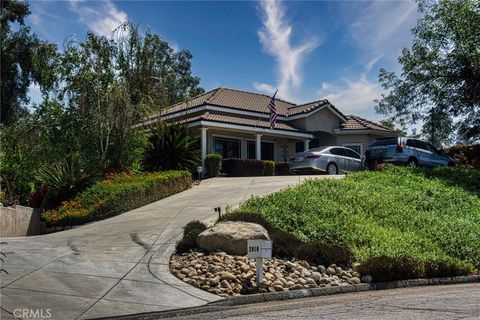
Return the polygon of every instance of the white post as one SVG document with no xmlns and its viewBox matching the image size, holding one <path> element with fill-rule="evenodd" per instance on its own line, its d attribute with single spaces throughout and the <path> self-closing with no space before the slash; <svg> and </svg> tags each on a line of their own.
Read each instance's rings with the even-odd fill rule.
<svg viewBox="0 0 480 320">
<path fill-rule="evenodd" d="M 201 127 L 201 164 L 203 168 L 203 172 L 205 172 L 204 162 L 207 155 L 207 132 L 208 128 Z"/>
<path fill-rule="evenodd" d="M 256 260 L 256 277 L 257 287 L 260 287 L 263 282 L 263 259 L 259 257 L 257 257 Z"/>
<path fill-rule="evenodd" d="M 256 160 L 261 160 L 261 134 L 256 134 Z"/>
<path fill-rule="evenodd" d="M 304 142 L 304 151 L 308 151 L 309 149 L 309 144 L 310 140 L 309 139 L 305 139 Z"/>
</svg>

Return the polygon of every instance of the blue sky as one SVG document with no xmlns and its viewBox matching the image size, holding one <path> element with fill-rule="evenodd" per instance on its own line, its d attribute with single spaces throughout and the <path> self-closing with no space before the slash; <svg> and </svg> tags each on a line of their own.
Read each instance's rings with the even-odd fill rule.
<svg viewBox="0 0 480 320">
<path fill-rule="evenodd" d="M 100 1 L 73 0 L 69 1 L 30 1 L 32 14 L 26 22 L 41 38 L 56 43 L 61 49 L 66 39 L 74 37 L 83 40 L 88 30 L 109 37 L 116 26 L 128 20 L 150 29 L 163 37 L 175 48 L 188 49 L 193 53 L 193 73 L 201 78 L 201 85 L 207 90 L 222 86 L 269 94 L 277 87 L 279 97 L 296 102 L 305 102 L 326 98 L 346 114 L 352 113 L 374 120 L 383 119 L 373 111 L 373 100 L 382 94 L 377 78 L 380 67 L 399 72 L 397 58 L 403 47 L 410 46 L 411 40 L 410 29 L 414 26 L 417 16 L 416 4 L 411 1 L 196 1 Z M 32 98 L 39 94 L 32 87 Z"/>
</svg>

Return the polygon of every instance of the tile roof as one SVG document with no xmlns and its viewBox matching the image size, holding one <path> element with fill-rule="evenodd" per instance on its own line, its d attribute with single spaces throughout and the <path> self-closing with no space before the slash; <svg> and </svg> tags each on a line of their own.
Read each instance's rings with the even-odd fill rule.
<svg viewBox="0 0 480 320">
<path fill-rule="evenodd" d="M 179 103 L 163 110 L 161 115 L 163 116 L 182 111 L 207 104 L 210 105 L 248 111 L 264 113 L 269 113 L 267 106 L 272 96 L 262 94 L 243 91 L 234 89 L 224 88 L 218 88 L 193 98 L 187 102 Z M 343 114 L 326 100 L 321 100 L 299 105 L 276 98 L 276 103 L 277 111 L 280 116 L 290 116 L 309 112 L 327 104 L 343 116 Z"/>
<path fill-rule="evenodd" d="M 270 128 L 270 122 L 266 120 L 256 118 L 231 116 L 227 115 L 205 112 L 205 113 L 190 118 L 182 119 L 179 123 L 189 123 L 201 120 L 233 124 L 251 126 L 265 128 Z M 285 123 L 277 121 L 275 129 L 279 130 L 294 131 L 298 132 L 301 131 Z"/>
<path fill-rule="evenodd" d="M 248 92 L 234 89 L 218 88 L 193 98 L 190 101 L 177 104 L 167 108 L 162 111 L 162 116 L 189 109 L 207 104 L 221 107 L 225 107 L 247 111 L 259 112 L 264 113 L 268 113 L 267 107 L 271 97 L 267 95 Z M 284 116 L 287 114 L 288 108 L 295 106 L 295 105 L 280 99 L 276 99 L 277 110 L 279 114 Z"/>
<path fill-rule="evenodd" d="M 344 124 L 343 122 L 341 129 L 344 130 L 369 130 L 390 131 L 394 131 L 390 128 L 382 125 L 363 118 L 357 116 L 351 115 L 347 115 L 347 120 Z"/>
</svg>

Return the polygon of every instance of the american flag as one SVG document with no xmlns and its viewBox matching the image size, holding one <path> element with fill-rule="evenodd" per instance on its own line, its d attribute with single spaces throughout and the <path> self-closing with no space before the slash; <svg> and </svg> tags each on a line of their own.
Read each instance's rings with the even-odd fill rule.
<svg viewBox="0 0 480 320">
<path fill-rule="evenodd" d="M 275 99 L 276 94 L 278 90 L 274 93 L 274 94 L 269 103 L 268 107 L 270 111 L 270 126 L 272 129 L 276 127 L 276 122 L 278 114 L 277 113 Z"/>
</svg>

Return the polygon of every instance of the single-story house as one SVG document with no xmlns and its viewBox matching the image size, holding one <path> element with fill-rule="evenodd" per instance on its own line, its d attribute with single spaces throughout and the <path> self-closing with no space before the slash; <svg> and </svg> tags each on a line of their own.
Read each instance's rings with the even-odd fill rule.
<svg viewBox="0 0 480 320">
<path fill-rule="evenodd" d="M 276 107 L 278 115 L 276 127 L 272 129 L 269 121 L 270 113 L 268 107 L 271 97 L 267 95 L 225 88 L 218 88 L 193 98 L 187 102 L 180 103 L 164 109 L 160 114 L 151 117 L 146 123 L 154 123 L 160 120 L 166 122 L 178 122 L 186 124 L 200 139 L 202 163 L 207 154 L 213 153 L 220 154 L 225 158 L 245 158 L 263 160 L 288 161 L 292 154 L 320 146 L 339 145 L 349 147 L 363 155 L 366 147 L 374 138 L 391 135 L 393 130 L 380 124 L 352 115 L 345 115 L 327 100 L 321 100 L 299 105 L 276 98 Z"/>
</svg>

